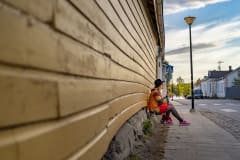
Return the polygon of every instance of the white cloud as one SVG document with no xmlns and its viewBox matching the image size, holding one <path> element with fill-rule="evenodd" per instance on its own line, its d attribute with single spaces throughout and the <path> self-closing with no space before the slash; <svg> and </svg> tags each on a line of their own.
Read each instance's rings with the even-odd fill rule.
<svg viewBox="0 0 240 160">
<path fill-rule="evenodd" d="M 200 30 L 194 31 L 194 29 L 191 31 L 195 34 L 193 34 L 193 38 L 195 38 L 195 42 L 197 43 L 201 42 L 210 43 L 210 42 L 216 44 L 220 46 L 224 46 L 230 40 L 240 37 L 240 20 L 236 21 L 231 21 L 226 23 L 218 24 L 211 28 L 207 28 L 207 24 L 206 27 Z"/>
<path fill-rule="evenodd" d="M 233 47 L 229 48 L 223 48 L 220 50 L 216 50 L 209 52 L 208 51 L 204 52 L 197 53 L 193 52 L 193 66 L 194 80 L 195 82 L 198 78 L 202 78 L 207 75 L 209 70 L 217 70 L 218 68 L 218 63 L 216 63 L 220 60 L 224 62 L 221 66 L 222 70 L 227 70 L 230 65 L 235 69 L 239 67 L 240 51 L 240 47 Z M 190 59 L 189 52 L 185 54 L 168 56 L 167 60 L 170 64 L 174 66 L 174 80 L 176 83 L 176 79 L 180 76 L 186 81 L 184 82 L 190 82 Z"/>
<path fill-rule="evenodd" d="M 193 50 L 194 77 L 195 80 L 199 78 L 203 78 L 204 75 L 207 75 L 208 70 L 212 70 L 217 69 L 218 64 L 216 63 L 220 60 L 225 62 L 222 65 L 222 70 L 227 70 L 229 65 L 232 65 L 233 69 L 239 67 L 240 50 L 240 46 L 229 46 L 228 42 L 235 39 L 239 39 L 240 35 L 240 17 L 235 17 L 229 21 L 224 23 L 214 22 L 211 24 L 203 24 L 196 26 L 192 25 L 192 33 L 193 47 L 195 43 L 196 44 L 214 44 L 213 47 L 203 49 Z M 190 64 L 189 51 L 182 54 L 178 54 L 166 55 L 166 59 L 170 64 L 174 65 L 174 82 L 177 77 L 181 76 L 186 82 L 190 82 Z M 189 33 L 187 25 L 186 29 L 174 30 L 167 30 L 165 38 L 166 38 L 166 52 L 173 50 L 177 50 L 189 46 Z"/>
<path fill-rule="evenodd" d="M 222 2 L 231 1 L 229 0 L 165 0 L 164 5 L 164 13 L 167 14 L 172 14 L 186 10 L 191 9 L 195 9 L 204 7 L 209 4 L 221 3 Z"/>
<path fill-rule="evenodd" d="M 240 37 L 240 19 L 234 18 L 234 20 L 223 23 L 223 22 L 219 23 L 215 23 L 215 26 L 212 26 L 213 22 L 212 24 L 204 24 L 192 27 L 192 38 L 193 44 L 215 44 L 216 48 L 214 49 L 225 46 L 228 42 L 232 40 Z M 165 34 L 166 34 L 166 51 L 174 50 L 188 46 L 189 46 L 189 31 L 187 26 L 186 25 L 186 29 L 174 30 L 167 30 Z"/>
</svg>

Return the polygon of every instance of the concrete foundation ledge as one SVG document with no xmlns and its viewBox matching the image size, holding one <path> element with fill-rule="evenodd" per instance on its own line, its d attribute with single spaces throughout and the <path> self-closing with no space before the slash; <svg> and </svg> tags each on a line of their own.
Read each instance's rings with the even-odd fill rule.
<svg viewBox="0 0 240 160">
<path fill-rule="evenodd" d="M 136 147 L 144 143 L 145 139 L 145 136 L 143 132 L 143 122 L 149 120 L 152 122 L 152 127 L 153 129 L 155 125 L 160 122 L 160 120 L 161 116 L 152 115 L 149 117 L 147 112 L 145 108 L 144 108 L 138 112 L 134 115 L 128 120 L 124 123 L 117 133 L 113 138 L 109 146 L 107 151 L 102 158 L 102 160 L 120 160 L 125 159 L 131 155 Z"/>
</svg>

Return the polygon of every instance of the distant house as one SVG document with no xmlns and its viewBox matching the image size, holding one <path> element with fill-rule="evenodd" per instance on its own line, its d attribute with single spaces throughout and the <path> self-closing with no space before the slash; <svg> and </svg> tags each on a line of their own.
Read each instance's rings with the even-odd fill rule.
<svg viewBox="0 0 240 160">
<path fill-rule="evenodd" d="M 214 90 L 212 86 L 213 86 L 213 83 L 211 79 L 205 78 L 207 79 L 202 80 L 201 85 L 201 89 L 203 93 L 203 97 L 213 97 L 213 95 L 214 91 L 212 90 Z"/>
<path fill-rule="evenodd" d="M 223 77 L 232 71 L 230 67 L 228 71 L 218 71 L 214 70 L 212 71 L 208 71 L 208 78 L 211 79 L 218 79 Z"/>
<path fill-rule="evenodd" d="M 226 98 L 238 98 L 239 100 L 240 96 L 240 86 L 233 85 L 235 84 L 233 83 L 235 78 L 237 78 L 240 74 L 240 67 L 239 67 L 233 71 L 226 76 L 225 79 L 225 84 L 226 94 Z"/>
<path fill-rule="evenodd" d="M 226 95 L 225 92 L 226 94 L 225 89 L 225 78 L 223 77 L 219 79 L 216 81 L 216 96 L 220 98 L 225 98 Z"/>
<path fill-rule="evenodd" d="M 228 71 L 218 71 L 214 70 L 212 71 L 208 71 L 208 76 L 203 79 L 201 83 L 201 87 L 203 94 L 204 97 L 214 97 L 225 98 L 226 96 L 226 90 L 225 92 L 226 85 L 225 78 L 228 74 L 232 72 L 232 70 L 230 66 Z"/>
</svg>

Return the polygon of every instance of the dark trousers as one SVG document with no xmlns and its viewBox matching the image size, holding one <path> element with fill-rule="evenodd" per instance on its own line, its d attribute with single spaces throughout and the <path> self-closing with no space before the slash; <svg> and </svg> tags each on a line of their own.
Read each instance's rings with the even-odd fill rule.
<svg viewBox="0 0 240 160">
<path fill-rule="evenodd" d="M 177 111 L 175 107 L 171 104 L 169 104 L 168 109 L 166 112 L 166 119 L 168 119 L 170 114 L 171 112 L 173 116 L 181 122 L 183 121 L 183 120 Z"/>
</svg>

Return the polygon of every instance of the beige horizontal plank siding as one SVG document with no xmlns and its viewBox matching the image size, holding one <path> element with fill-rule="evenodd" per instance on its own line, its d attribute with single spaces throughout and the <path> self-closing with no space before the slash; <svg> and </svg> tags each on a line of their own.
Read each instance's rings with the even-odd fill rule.
<svg viewBox="0 0 240 160">
<path fill-rule="evenodd" d="M 137 36 L 139 37 L 143 44 L 143 45 L 146 49 L 148 53 L 148 55 L 152 53 L 152 51 L 147 40 L 146 41 L 145 35 L 141 29 L 138 23 L 137 19 L 135 19 L 135 16 L 132 10 L 134 9 L 130 7 L 132 6 L 129 6 L 128 1 L 124 0 L 121 0 L 119 1 L 122 7 L 129 19 L 132 23 L 131 23 L 136 31 L 137 32 Z M 151 66 L 154 67 L 154 65 Z"/>
<path fill-rule="evenodd" d="M 103 35 L 97 30 L 95 26 L 94 26 L 80 13 L 70 4 L 66 1 L 61 0 L 63 1 L 58 1 L 57 6 L 55 13 L 55 19 L 54 24 L 57 29 L 62 31 L 63 32 L 80 41 L 83 42 L 101 52 L 105 51 L 104 50 L 104 45 L 105 39 Z"/>
<path fill-rule="evenodd" d="M 140 85 L 137 85 L 132 83 L 124 84 L 128 86 L 124 88 L 121 88 L 125 86 L 123 85 L 121 81 L 115 81 L 97 80 L 82 79 L 78 80 L 73 80 L 63 81 L 59 83 L 59 97 L 60 101 L 59 103 L 60 107 L 59 112 L 60 112 L 60 116 L 64 116 L 85 110 L 89 108 L 91 108 L 99 104 L 104 103 L 111 101 L 111 100 L 124 95 L 136 93 L 146 93 L 146 88 Z M 119 92 L 118 94 L 114 94 L 115 92 Z M 138 87 L 139 88 L 134 88 L 134 86 Z M 142 95 L 141 97 L 143 99 L 144 99 Z M 133 88 L 130 87 L 133 86 Z"/>
<path fill-rule="evenodd" d="M 146 34 L 146 30 L 144 28 L 143 24 L 141 20 L 138 12 L 135 7 L 134 2 L 131 0 L 127 0 L 129 1 L 125 1 L 127 2 L 132 13 L 137 23 L 137 24 L 141 31 L 142 36 L 143 35 L 145 43 L 146 42 L 148 50 L 149 50 L 149 55 L 150 55 L 155 52 L 153 48 L 153 45 L 155 45 L 151 43 L 147 33 Z M 154 57 L 148 56 L 147 56 L 149 59 L 152 58 Z M 153 59 L 151 59 L 151 60 L 155 60 Z"/>
<path fill-rule="evenodd" d="M 57 0 L 2 0 L 2 1 L 15 7 L 24 12 L 37 17 L 38 18 L 44 21 L 51 21 L 53 18 L 54 8 L 56 1 Z"/>
<path fill-rule="evenodd" d="M 152 41 L 153 44 L 157 44 L 157 30 L 153 30 L 152 28 L 154 27 L 153 23 L 150 17 L 150 15 L 151 14 L 147 13 L 146 3 L 147 1 L 137 0 L 139 6 L 143 17 L 145 19 L 141 20 L 144 21 L 142 22 L 146 24 L 146 28 L 149 30 Z M 152 57 L 156 57 L 157 54 L 155 53 L 157 52 L 153 53 Z M 135 0 L 134 2 L 136 3 Z M 137 7 L 137 4 L 136 5 Z"/>
<path fill-rule="evenodd" d="M 135 93 L 137 94 L 132 94 L 123 96 L 113 100 L 114 101 L 111 101 L 109 105 L 110 105 L 109 110 L 110 108 L 110 117 L 114 117 L 114 116 L 122 111 L 133 104 L 137 103 L 143 100 L 146 100 L 147 98 L 147 94 L 139 93 Z"/>
<path fill-rule="evenodd" d="M 140 83 L 127 82 L 121 81 L 81 78 L 77 78 L 74 76 L 68 76 L 48 73 L 23 69 L 18 69 L 15 67 L 7 67 L 3 65 L 0 65 L 0 84 L 1 90 L 7 90 L 4 92 L 0 92 L 2 95 L 2 105 L 7 106 L 0 114 L 4 115 L 0 117 L 1 127 L 9 125 L 13 125 L 37 121 L 51 118 L 56 118 L 59 112 L 60 116 L 64 116 L 85 110 L 101 103 L 107 102 L 115 98 L 129 94 L 138 93 L 148 93 L 148 87 Z M 14 118 L 7 116 L 9 115 L 15 116 Z"/>
<path fill-rule="evenodd" d="M 12 76 L 7 74 L 1 74 L 1 67 L 0 70 L 0 100 L 1 104 L 0 119 L 0 128 L 13 125 L 29 122 L 40 120 L 50 119 L 58 117 L 58 92 L 57 83 L 52 82 L 39 79 L 41 78 L 25 78 L 16 76 Z"/>
<path fill-rule="evenodd" d="M 129 34 L 134 40 L 137 45 L 144 54 L 143 58 L 144 57 L 145 57 L 149 55 L 149 53 L 146 49 L 146 47 L 144 47 L 144 44 L 142 40 L 141 40 L 134 27 L 132 24 L 132 23 L 128 17 L 128 16 L 121 6 L 118 0 L 109 0 L 109 1 L 115 10 L 119 17 L 120 21 L 122 21 L 122 22 Z M 149 62 L 152 63 L 152 61 Z"/>
<path fill-rule="evenodd" d="M 63 1 L 59 2 L 56 16 L 56 20 L 55 24 L 57 28 L 75 38 L 83 42 L 92 46 L 100 51 L 104 48 L 104 52 L 105 52 L 113 57 L 118 56 L 122 56 L 119 54 L 125 54 L 133 63 L 133 59 L 137 60 L 136 61 L 143 69 L 148 70 L 147 74 L 149 72 L 153 72 L 142 58 L 139 57 L 129 45 L 121 36 L 113 26 L 101 10 L 93 0 L 88 1 L 73 1 L 74 5 L 78 6 L 78 10 L 69 4 Z M 107 50 L 110 47 L 104 47 L 105 45 L 110 46 L 108 45 L 113 45 L 119 49 L 119 52 L 116 48 L 114 53 Z M 87 16 L 85 20 L 83 15 L 79 14 L 80 10 Z M 125 66 L 130 63 L 124 63 Z M 97 43 L 98 40 L 101 40 L 101 42 Z M 65 8 L 69 8 L 68 12 Z M 95 10 L 95 12 L 91 12 L 91 10 Z M 88 20 L 90 17 L 91 21 Z M 101 38 L 94 38 L 99 37 Z"/>
<path fill-rule="evenodd" d="M 135 104 L 130 106 L 126 109 L 120 114 L 109 122 L 107 129 L 107 130 L 102 131 L 102 133 L 92 141 L 93 142 L 87 145 L 71 156 L 68 160 L 84 160 L 97 159 L 101 159 L 101 158 L 106 150 L 111 140 L 118 130 L 127 119 L 129 119 L 130 116 L 135 113 L 144 106 L 147 104 L 144 102 L 139 102 Z"/>
<path fill-rule="evenodd" d="M 17 145 L 14 137 L 13 134 L 12 130 L 6 130 L 8 131 L 4 131 L 0 132 L 0 159 L 3 160 L 17 160 L 18 156 L 17 158 Z"/>
<path fill-rule="evenodd" d="M 153 41 L 152 36 L 152 30 L 149 30 L 149 29 L 146 24 L 147 23 L 145 19 L 144 20 L 144 16 L 138 2 L 138 0 L 132 0 L 133 5 L 137 12 L 137 16 L 139 16 L 139 20 L 140 26 L 141 24 L 143 28 L 141 29 L 146 33 L 146 37 L 152 50 L 152 51 L 153 52 L 149 53 L 151 58 L 153 58 L 150 60 L 154 61 L 155 60 L 155 56 L 153 55 L 156 55 L 155 47 L 157 43 L 155 42 L 157 41 Z M 145 11 L 144 9 L 143 13 Z"/>
<path fill-rule="evenodd" d="M 2 36 L 7 38 L 0 39 L 0 46 L 2 53 L 0 56 L 0 61 L 19 65 L 28 66 L 60 72 L 63 72 L 80 75 L 104 78 L 110 78 L 110 72 L 108 71 L 110 62 L 109 58 L 80 43 L 77 42 L 64 36 L 61 36 L 55 33 L 50 29 L 48 27 L 14 12 L 9 9 L 5 8 L 0 11 L 0 16 L 6 21 L 1 21 L 0 24 L 1 28 L 0 32 Z M 142 75 L 147 79 L 152 80 L 142 69 L 138 67 L 124 55 L 120 54 L 119 56 L 115 56 L 117 61 L 119 61 L 130 67 L 131 69 L 136 68 L 136 72 Z M 31 20 L 31 26 L 28 26 L 28 21 Z M 117 76 L 119 80 L 119 75 L 117 75 Z"/>
<path fill-rule="evenodd" d="M 77 42 L 67 37 L 61 36 L 63 37 L 60 37 L 57 49 L 57 54 L 62 55 L 61 60 L 61 62 L 63 66 L 63 72 L 69 73 L 71 74 L 84 76 L 102 78 L 109 79 L 110 77 L 110 72 L 108 71 L 110 67 L 111 61 L 110 59 L 102 54 L 99 53 L 85 45 Z"/>
<path fill-rule="evenodd" d="M 152 22 L 150 14 L 144 1 L 139 0 L 36 0 L 0 0 L 0 107 L 0 160 L 99 160 L 106 151 L 113 137 L 125 122 L 141 109 L 147 106 L 147 99 L 156 75 L 156 61 L 158 37 L 156 27 Z"/>
<path fill-rule="evenodd" d="M 112 93 L 111 91 L 113 97 L 120 97 L 124 95 L 138 93 L 143 93 L 147 94 L 149 93 L 149 89 L 148 87 L 138 83 L 133 83 L 121 81 L 115 81 L 111 84 L 113 85 L 112 88 L 113 88 Z"/>
<path fill-rule="evenodd" d="M 137 0 L 138 6 L 137 4 L 135 5 L 140 7 L 141 13 L 144 19 L 142 20 L 149 32 L 151 37 L 152 41 L 153 44 L 157 44 L 157 33 L 156 35 L 157 30 L 153 30 L 152 28 L 154 27 L 153 24 L 152 20 L 150 19 L 150 15 L 151 14 L 147 13 L 146 4 L 147 1 Z M 134 3 L 136 3 L 135 0 Z"/>
<path fill-rule="evenodd" d="M 111 97 L 112 86 L 110 81 L 99 80 L 95 80 L 83 79 L 84 80 L 73 81 L 69 81 L 63 82 L 59 84 L 59 89 L 60 109 L 60 115 L 62 116 L 74 113 L 94 106 L 98 104 L 106 102 L 110 100 L 111 100 L 112 96 Z"/>
<path fill-rule="evenodd" d="M 2 10 L 0 10 L 0 16 L 2 20 L 0 23 L 1 28 L 0 33 L 3 38 L 0 39 L 0 46 L 1 52 L 0 57 L 0 61 L 24 66 L 28 66 L 43 69 L 60 72 L 65 72 L 73 74 L 77 74 L 87 76 L 91 76 L 109 78 L 109 72 L 105 71 L 109 68 L 109 60 L 102 55 L 96 54 L 96 52 L 89 48 L 68 38 L 64 36 L 57 34 L 48 27 L 28 17 L 16 13 L 9 9 L 5 8 Z M 29 20 L 32 23 L 29 27 Z"/>
<path fill-rule="evenodd" d="M 110 136 L 106 139 L 109 142 L 101 145 L 105 145 L 105 149 L 112 138 L 116 132 L 125 121 L 133 114 L 142 107 L 146 105 L 146 102 L 141 102 L 141 101 L 130 106 L 117 116 L 108 124 L 107 122 L 109 118 L 109 107 L 106 105 L 100 106 L 96 109 L 91 110 L 59 121 L 39 124 L 27 126 L 12 130 L 12 132 L 8 131 L 2 132 L 0 135 L 0 139 L 3 147 L 0 147 L 0 153 L 5 157 L 15 156 L 13 155 L 19 154 L 18 160 L 33 160 L 31 159 L 39 160 L 43 159 L 48 160 L 62 159 L 67 157 L 80 148 L 84 148 L 86 144 L 86 146 L 93 141 L 95 136 L 97 137 L 104 129 L 106 126 Z M 97 147 L 97 149 L 93 152 L 97 152 L 100 150 L 99 154 L 104 154 L 103 149 L 99 143 L 100 146 L 94 146 L 89 150 L 86 151 L 89 152 Z M 19 150 L 15 150 L 16 143 Z M 83 156 L 89 156 L 88 154 Z"/>
<path fill-rule="evenodd" d="M 5 140 L 9 140 L 13 139 L 14 142 L 5 143 L 2 145 L 6 147 L 0 147 L 0 153 L 3 153 L 5 157 L 11 156 L 10 154 L 18 154 L 17 160 L 56 160 L 63 159 L 70 155 L 75 151 L 82 147 L 88 143 L 104 129 L 107 123 L 108 117 L 108 105 L 104 105 L 88 112 L 81 113 L 80 115 L 73 116 L 69 118 L 57 121 L 52 122 L 33 125 L 28 126 L 19 128 L 12 130 L 13 134 L 8 134 L 4 132 L 0 134 L 0 141 Z M 17 153 L 13 150 L 12 152 L 14 143 L 17 144 Z M 7 136 L 1 136 L 1 134 L 7 134 Z"/>
<path fill-rule="evenodd" d="M 57 61 L 59 56 L 56 52 L 57 46 L 57 36 L 47 26 L 42 24 L 38 22 L 34 19 L 30 17 L 24 15 L 19 12 L 5 6 L 3 6 L 0 11 L 0 33 L 1 37 L 0 40 L 0 46 L 1 52 L 0 57 L 0 61 L 14 64 L 15 65 L 21 65 L 35 67 L 41 67 L 45 69 L 53 68 L 59 70 L 62 68 L 61 64 Z"/>
<path fill-rule="evenodd" d="M 139 56 L 143 59 L 144 59 L 146 64 L 149 66 L 153 65 L 152 64 L 150 60 L 149 61 L 149 56 L 146 56 L 139 48 L 139 47 L 129 33 L 124 25 L 121 21 L 114 9 L 109 0 L 98 0 L 96 1 L 98 5 L 102 10 L 106 16 L 119 33 L 124 40 L 135 52 L 135 54 L 133 55 L 137 55 Z"/>
</svg>

